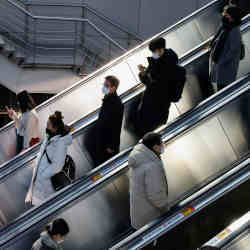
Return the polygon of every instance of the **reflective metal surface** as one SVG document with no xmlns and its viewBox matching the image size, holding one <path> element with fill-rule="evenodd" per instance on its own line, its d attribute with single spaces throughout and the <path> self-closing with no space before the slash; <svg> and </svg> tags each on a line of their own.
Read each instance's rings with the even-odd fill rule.
<svg viewBox="0 0 250 250">
<path fill-rule="evenodd" d="M 249 237 L 250 223 L 250 212 L 249 212 L 237 220 L 236 220 L 229 226 L 206 243 L 205 243 L 203 247 L 201 247 L 201 250 L 206 246 L 217 247 L 218 249 L 227 250 L 248 249 L 250 241 Z"/>
<path fill-rule="evenodd" d="M 222 248 L 222 250 L 245 250 L 249 249 L 250 243 L 250 228 L 245 234 L 239 237 L 239 239 L 238 239 L 233 243 L 227 246 Z"/>
<path fill-rule="evenodd" d="M 184 135 L 179 146 L 178 138 L 174 147 L 169 146 L 169 152 L 173 152 L 172 156 L 167 159 L 170 165 L 176 165 L 171 179 L 173 186 L 173 191 L 170 196 L 170 200 L 173 201 L 179 197 L 175 197 L 183 187 L 178 186 L 180 180 L 186 185 L 187 191 L 198 178 L 200 182 L 206 178 L 211 174 L 209 165 L 210 163 L 209 159 L 213 158 L 215 161 L 220 159 L 227 165 L 241 156 L 233 152 L 239 148 L 238 143 L 243 148 L 238 150 L 246 153 L 247 147 L 247 143 L 246 138 L 237 137 L 234 142 L 229 141 L 228 136 L 224 136 L 225 130 L 222 126 L 225 122 L 225 128 L 227 125 L 227 118 L 236 118 L 232 116 L 233 113 L 229 111 L 229 113 L 220 118 L 216 118 L 208 123 L 207 127 L 201 128 L 189 135 Z M 2 182 L 1 197 L 5 200 L 8 205 L 8 219 L 11 221 L 28 208 L 23 201 L 28 188 L 31 177 L 32 169 L 35 163 L 36 151 L 35 149 L 28 157 L 17 159 L 4 166 L 0 170 L 0 182 Z M 75 160 L 77 167 L 77 177 L 80 177 L 89 172 L 93 167 L 92 160 L 87 149 L 87 142 L 91 140 L 91 131 L 94 125 L 91 121 L 97 118 L 90 114 L 89 120 L 90 124 L 81 127 L 81 122 L 76 124 L 79 126 L 73 134 L 73 143 L 69 149 L 69 153 Z M 199 88 L 199 81 L 195 75 L 194 71 L 190 70 L 187 79 L 188 83 L 184 91 L 183 98 L 177 105 L 172 105 L 170 112 L 170 121 L 189 110 L 201 100 L 201 96 Z M 140 92 L 144 89 L 141 87 L 129 95 L 125 97 L 125 117 L 121 140 L 121 150 L 125 149 L 137 143 L 138 139 L 130 128 L 128 119 L 129 111 L 138 97 L 132 98 L 137 95 L 136 91 Z M 185 171 L 185 178 L 182 180 L 184 172 L 182 171 L 182 167 L 191 168 L 193 155 L 197 154 L 203 143 L 206 133 L 213 126 L 214 135 L 211 135 L 206 141 L 211 145 L 200 154 L 207 173 L 198 169 L 195 170 L 197 176 L 193 176 L 193 172 Z M 205 66 L 206 54 L 197 57 L 190 63 L 186 65 L 188 69 L 193 69 L 192 64 L 197 65 L 201 68 Z M 190 149 L 189 159 L 184 159 L 185 152 L 181 159 L 176 155 L 183 152 L 179 151 L 189 146 L 185 144 L 191 141 L 196 141 L 196 146 Z M 241 97 L 240 101 L 243 105 L 238 104 L 238 100 L 234 105 L 236 115 L 241 115 L 244 117 L 246 99 Z M 214 141 L 221 137 L 221 147 L 215 148 L 212 147 Z M 85 85 L 85 91 L 94 91 L 98 92 L 97 86 L 93 84 L 88 89 Z M 244 121 L 234 122 L 234 126 L 241 126 L 242 129 L 246 127 Z M 86 102 L 90 105 L 90 110 L 94 108 L 91 105 L 91 98 Z M 232 148 L 230 143 L 235 143 L 235 149 Z M 10 188 L 12 183 L 17 183 L 14 187 Z M 80 95 L 75 89 L 75 95 Z M 77 106 L 72 113 L 77 112 Z M 19 177 L 25 173 L 25 178 Z M 174 174 L 177 171 L 181 173 L 178 175 Z M 171 173 L 171 168 L 167 171 Z M 9 196 L 14 198 L 9 200 Z M 223 154 L 225 158 L 221 159 Z M 21 184 L 19 179 L 23 180 Z M 246 137 L 248 134 L 246 129 Z M 182 178 L 179 180 L 178 177 Z"/>
<path fill-rule="evenodd" d="M 104 174 L 105 181 L 97 176 L 98 170 L 93 172 L 91 176 L 96 176 L 97 182 L 88 178 L 84 182 L 84 177 L 75 183 L 72 187 L 68 187 L 68 192 L 61 194 L 45 206 L 38 208 L 39 212 L 36 217 L 20 217 L 17 221 L 26 222 L 25 227 L 21 226 L 19 233 L 26 227 L 30 230 L 36 228 L 31 235 L 22 234 L 9 245 L 8 249 L 23 249 L 30 248 L 31 244 L 37 237 L 42 225 L 57 214 L 64 217 L 69 221 L 73 232 L 65 243 L 65 249 L 90 249 L 99 249 L 103 247 L 105 242 L 108 246 L 129 228 L 128 199 L 128 181 L 126 175 L 121 175 L 126 167 L 119 165 L 121 161 L 126 160 L 128 150 L 122 157 L 118 157 L 118 161 L 113 160 L 117 165 L 111 165 L 114 170 L 110 176 Z M 225 107 L 213 116 L 196 117 L 197 127 L 189 126 L 183 122 L 182 136 L 168 141 L 169 151 L 163 156 L 168 174 L 171 200 L 174 201 L 207 178 L 221 171 L 233 161 L 239 158 L 249 150 L 249 120 L 245 116 L 249 97 L 238 90 L 239 97 Z M 24 205 L 24 195 L 28 188 L 28 181 L 31 175 L 31 167 L 26 167 L 14 173 L 1 184 L 1 197 L 3 201 L 1 209 L 6 213 L 9 221 L 11 221 L 29 208 Z M 74 131 L 74 141 L 69 152 L 76 161 L 78 167 L 77 177 L 81 176 L 89 171 L 92 167 L 91 160 L 84 146 L 88 129 L 91 129 L 91 125 L 82 131 L 78 122 L 79 130 Z M 172 119 L 190 109 L 196 102 L 192 103 L 194 94 L 190 98 L 191 88 L 188 92 L 185 88 L 184 102 L 172 107 L 171 114 Z M 124 149 L 135 143 L 136 139 L 126 126 L 126 120 L 122 137 L 126 137 L 122 145 Z M 199 86 L 194 84 L 200 82 L 196 75 L 189 74 L 188 83 L 196 87 L 198 94 L 200 93 Z M 91 91 L 95 91 L 101 101 L 100 93 L 95 90 L 100 87 L 95 84 Z M 240 127 L 242 133 L 238 138 L 233 132 Z M 90 103 L 88 113 L 95 108 L 90 99 L 85 103 Z M 77 119 L 80 115 L 75 109 L 72 115 Z M 14 221 L 7 230 L 15 229 L 16 225 Z M 53 112 L 53 106 L 47 105 L 47 111 Z M 7 239 L 0 234 L 0 244 Z M 123 72 L 124 68 L 117 63 L 117 69 Z M 224 96 L 219 94 L 214 97 L 216 101 Z M 168 127 L 173 130 L 178 120 Z M 68 98 L 67 107 L 74 104 Z M 220 148 L 214 147 L 218 139 Z M 81 98 L 75 90 L 75 98 Z M 218 107 L 213 107 L 213 112 L 218 111 Z M 202 99 L 197 95 L 197 103 Z M 133 99 L 125 109 L 129 109 Z M 51 103 L 57 108 L 57 102 Z M 232 122 L 231 115 L 235 124 L 227 124 Z M 68 199 L 76 201 L 68 203 Z M 199 123 L 205 118 L 205 123 Z M 32 166 L 32 159 L 29 165 L 24 166 Z M 230 86 L 229 89 L 238 89 Z M 68 112 L 73 112 L 69 107 Z M 134 79 L 134 73 L 130 78 Z M 58 102 L 63 101 L 59 97 Z M 46 112 L 43 119 L 46 120 Z M 87 191 L 88 195 L 82 195 Z M 83 192 L 84 187 L 88 188 Z M 197 141 L 197 145 L 192 143 Z M 191 151 L 189 155 L 187 149 Z M 196 162 L 200 162 L 199 167 Z M 62 207 L 64 211 L 61 215 Z M 132 83 L 129 88 L 133 87 Z M 80 201 L 76 202 L 79 197 Z M 198 58 L 195 62 L 199 62 Z"/>
<path fill-rule="evenodd" d="M 203 82 L 199 82 L 200 74 L 201 69 L 205 67 L 207 58 L 205 51 L 201 53 L 201 56 L 194 56 L 192 60 L 187 60 L 191 63 L 184 63 L 188 71 L 187 82 L 184 92 L 182 100 L 176 105 L 171 106 L 170 113 L 169 122 L 175 118 L 180 114 L 188 110 L 192 107 L 196 105 L 201 99 L 200 88 Z M 134 104 L 139 97 L 139 95 L 143 90 L 142 86 L 138 86 L 138 87 L 130 91 L 123 95 L 123 99 L 126 104 L 125 107 L 125 116 L 123 128 L 122 133 L 122 140 L 121 149 L 125 149 L 129 146 L 137 142 L 137 139 L 134 135 L 130 128 L 130 123 L 128 118 L 129 114 L 133 110 Z M 87 161 L 84 165 L 88 166 L 90 160 L 87 151 L 86 153 L 85 143 L 88 138 L 89 130 L 91 130 L 91 122 L 94 122 L 97 116 L 97 111 L 93 112 L 95 113 L 91 113 L 87 116 L 73 123 L 73 127 L 77 130 L 81 128 L 84 129 L 84 134 L 78 133 L 75 134 L 75 137 L 79 136 L 76 140 L 81 149 L 84 153 L 84 159 L 88 158 Z M 35 157 L 35 155 L 39 148 L 39 146 L 35 146 L 32 150 L 29 150 L 7 162 L 7 163 L 2 165 L 0 169 L 0 181 L 2 181 L 2 177 L 7 175 L 15 171 L 23 166 L 26 161 L 29 161 Z M 138 96 L 133 99 L 132 96 Z M 126 100 L 130 100 L 128 104 Z M 75 151 L 80 152 L 78 149 Z M 194 54 L 191 51 L 190 54 Z M 189 58 L 186 55 L 185 58 Z M 86 169 L 90 169 L 87 166 Z M 87 123 L 89 125 L 86 127 Z M 247 133 L 244 134 L 247 136 Z"/>
<path fill-rule="evenodd" d="M 21 234 L 20 242 L 16 237 L 6 249 L 18 249 L 17 246 L 22 247 L 30 247 L 36 233 L 40 229 L 39 225 L 44 223 L 56 215 L 64 216 L 70 224 L 76 234 L 71 234 L 65 244 L 65 249 L 86 249 L 90 246 L 94 249 L 98 249 L 109 246 L 112 242 L 120 237 L 129 228 L 128 199 L 128 181 L 126 175 L 123 174 L 127 168 L 126 164 L 127 152 L 123 152 L 125 153 L 105 165 L 114 170 L 110 171 L 95 170 L 89 178 L 85 179 L 84 177 L 62 192 L 40 207 L 21 216 L 0 234 L 0 244 L 7 243 L 7 239 L 12 239 L 17 223 L 21 227 L 17 230 L 32 230 L 35 226 L 36 230 L 26 238 Z M 240 82 L 233 85 L 228 88 L 227 99 L 224 93 L 219 93 L 199 107 L 193 110 L 199 109 L 201 113 L 190 115 L 189 122 L 193 122 L 192 126 L 185 125 L 184 119 L 180 124 L 182 129 L 181 135 L 176 138 L 176 134 L 172 135 L 168 128 L 177 129 L 178 119 L 163 130 L 164 138 L 167 142 L 169 150 L 163 156 L 168 176 L 171 199 L 175 199 L 202 182 L 207 178 L 218 173 L 226 168 L 228 164 L 237 159 L 237 155 L 233 153 L 232 147 L 227 138 L 226 134 L 221 133 L 221 128 L 216 118 L 236 105 L 238 105 L 240 99 L 248 101 L 248 81 L 240 87 Z M 217 154 L 215 145 L 208 142 L 214 136 L 220 136 L 221 144 L 218 146 L 227 149 Z M 203 160 L 199 153 L 204 151 L 209 156 Z M 196 138 L 198 145 L 195 144 L 191 134 L 195 134 L 201 138 Z M 181 142 L 183 136 L 184 146 L 183 150 L 179 151 Z M 202 116 L 202 112 L 206 113 L 209 110 L 210 117 Z M 187 149 L 198 149 L 189 155 Z M 217 124 L 218 128 L 207 124 Z M 210 107 L 206 107 L 206 103 L 210 103 Z M 245 126 L 250 127 L 248 122 Z M 180 164 L 177 162 L 182 158 Z M 178 180 L 174 179 L 178 175 Z M 70 204 L 66 201 L 70 199 Z M 108 211 L 113 211 L 111 215 Z M 204 175 L 200 174 L 203 170 Z M 172 140 L 169 139 L 171 134 Z M 234 121 L 238 123 L 242 121 Z M 123 160 L 125 164 L 122 165 Z"/>
<path fill-rule="evenodd" d="M 49 114 L 56 110 L 62 110 L 66 121 L 70 123 L 81 118 L 86 115 L 91 111 L 95 110 L 100 106 L 101 94 L 100 88 L 104 77 L 110 74 L 114 74 L 118 76 L 121 81 L 119 93 L 121 94 L 138 84 L 137 73 L 138 75 L 137 64 L 142 63 L 146 65 L 146 57 L 149 53 L 147 47 L 150 40 L 145 42 L 140 46 L 132 50 L 121 57 L 90 75 L 84 80 L 77 83 L 72 87 L 64 91 L 37 108 L 41 121 L 42 129 L 45 129 L 46 120 Z M 201 34 L 199 30 L 205 22 L 201 21 L 200 26 L 197 25 L 198 20 L 206 20 L 201 17 L 209 15 L 213 24 L 207 35 L 212 36 L 215 32 L 214 28 L 217 26 L 219 19 L 217 1 L 215 1 L 181 21 L 177 25 L 173 26 L 157 35 L 166 37 L 168 41 L 168 46 L 174 49 L 181 55 L 207 39 L 207 36 Z M 12 158 L 15 154 L 15 147 L 16 143 L 13 122 L 0 130 L 0 142 L 6 141 L 6 138 L 11 138 L 0 152 L 0 162 L 2 163 Z M 183 25 L 188 29 L 180 33 L 180 29 L 183 30 Z M 190 32 L 192 32 L 192 40 L 190 37 Z M 183 32 L 189 37 L 184 37 Z M 188 41 L 191 39 L 190 44 Z"/>
<path fill-rule="evenodd" d="M 148 244 L 171 230 L 173 228 L 189 218 L 194 215 L 198 213 L 212 203 L 215 203 L 220 197 L 225 196 L 233 190 L 242 185 L 246 184 L 250 176 L 249 159 L 242 163 L 245 167 L 245 171 L 239 171 L 234 178 L 230 177 L 226 182 L 220 184 L 202 195 L 197 199 L 180 209 L 172 215 L 163 217 L 149 224 L 136 232 L 119 243 L 111 247 L 110 249 L 115 250 L 115 249 L 124 250 L 132 250 L 141 249 Z"/>
</svg>

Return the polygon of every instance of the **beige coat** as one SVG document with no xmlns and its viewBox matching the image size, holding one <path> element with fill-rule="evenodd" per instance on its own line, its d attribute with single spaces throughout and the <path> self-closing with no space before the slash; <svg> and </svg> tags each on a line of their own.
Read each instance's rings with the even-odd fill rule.
<svg viewBox="0 0 250 250">
<path fill-rule="evenodd" d="M 129 170 L 130 188 L 130 209 L 131 223 L 134 228 L 138 229 L 155 219 L 161 215 L 168 210 L 168 189 L 167 180 L 162 160 L 152 151 L 142 144 L 138 144 L 130 154 L 128 163 L 130 168 Z"/>
<path fill-rule="evenodd" d="M 40 123 L 38 115 L 35 109 L 28 111 L 20 115 L 14 112 L 13 115 L 13 119 L 16 125 L 17 131 L 18 134 L 24 138 L 23 147 L 25 149 L 29 148 L 29 145 L 32 138 L 40 138 L 41 140 L 41 136 Z"/>
</svg>

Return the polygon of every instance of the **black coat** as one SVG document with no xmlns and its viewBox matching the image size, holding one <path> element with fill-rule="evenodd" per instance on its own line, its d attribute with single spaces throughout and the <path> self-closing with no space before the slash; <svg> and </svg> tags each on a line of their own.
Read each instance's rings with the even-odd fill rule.
<svg viewBox="0 0 250 250">
<path fill-rule="evenodd" d="M 140 131 L 142 135 L 155 129 L 160 125 L 166 123 L 168 117 L 170 105 L 171 101 L 170 100 L 169 93 L 171 93 L 171 88 L 175 85 L 172 84 L 175 74 L 176 66 L 178 63 L 178 57 L 176 53 L 171 49 L 166 49 L 164 54 L 157 61 L 151 57 L 148 58 L 149 65 L 145 72 L 139 74 L 140 79 L 142 83 L 146 86 L 141 102 L 138 108 L 138 116 L 136 128 Z"/>
<path fill-rule="evenodd" d="M 119 153 L 120 142 L 120 138 L 123 116 L 124 110 L 124 106 L 119 96 L 115 92 L 114 94 L 108 95 L 104 97 L 102 106 L 99 115 L 95 131 L 97 151 L 98 155 L 104 151 L 108 148 L 112 149 L 115 153 Z"/>
</svg>

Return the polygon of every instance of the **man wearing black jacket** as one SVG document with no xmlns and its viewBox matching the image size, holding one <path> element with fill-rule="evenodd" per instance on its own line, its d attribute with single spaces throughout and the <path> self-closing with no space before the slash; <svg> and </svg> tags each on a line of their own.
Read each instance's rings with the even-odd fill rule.
<svg viewBox="0 0 250 250">
<path fill-rule="evenodd" d="M 124 107 L 120 98 L 117 94 L 117 89 L 119 85 L 119 80 L 114 76 L 106 76 L 102 91 L 104 95 L 103 101 L 96 127 L 94 132 L 95 138 L 95 149 L 94 162 L 96 166 L 101 164 L 118 153 L 119 153 L 120 142 L 120 138 L 123 116 L 124 111 Z"/>
<path fill-rule="evenodd" d="M 148 132 L 154 131 L 157 127 L 166 123 L 168 118 L 171 101 L 171 94 L 174 87 L 174 80 L 176 71 L 176 67 L 178 63 L 178 57 L 176 53 L 171 49 L 166 49 L 166 42 L 164 38 L 157 38 L 150 42 L 149 48 L 152 53 L 152 57 L 148 57 L 148 61 L 149 65 L 147 68 L 141 65 L 137 66 L 140 72 L 139 75 L 141 81 L 146 87 L 141 102 L 138 107 L 138 111 L 134 120 L 136 130 L 139 136 L 143 136 Z"/>
</svg>

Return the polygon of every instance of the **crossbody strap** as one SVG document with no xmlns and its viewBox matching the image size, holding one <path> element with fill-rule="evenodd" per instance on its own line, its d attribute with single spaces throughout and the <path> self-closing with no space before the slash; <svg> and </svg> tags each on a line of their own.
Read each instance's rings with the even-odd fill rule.
<svg viewBox="0 0 250 250">
<path fill-rule="evenodd" d="M 42 158 L 44 155 L 45 154 L 50 165 L 51 163 L 52 165 L 52 162 L 49 157 L 46 150 L 47 146 L 50 144 L 50 140 L 45 147 L 45 148 L 42 155 L 37 167 L 35 176 L 33 182 L 34 183 L 35 183 L 37 176 L 40 164 L 40 162 Z"/>
<path fill-rule="evenodd" d="M 52 165 L 52 162 L 48 155 L 46 148 L 48 145 L 45 147 L 44 153 L 43 151 L 43 156 L 45 154 L 50 165 L 51 163 Z"/>
</svg>

